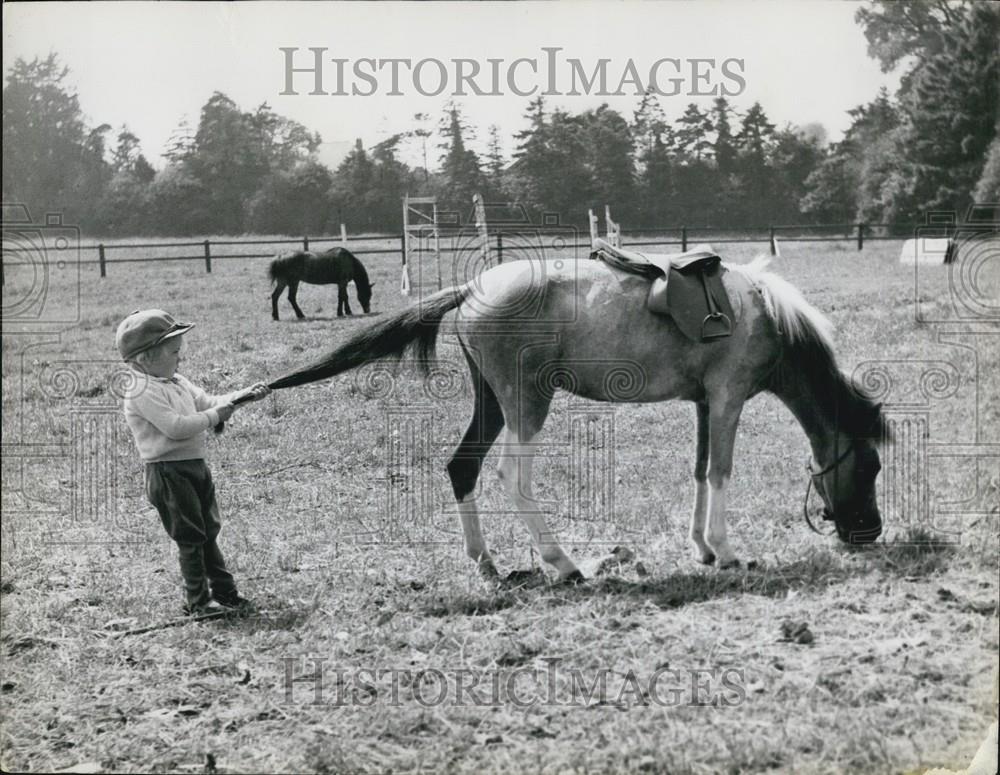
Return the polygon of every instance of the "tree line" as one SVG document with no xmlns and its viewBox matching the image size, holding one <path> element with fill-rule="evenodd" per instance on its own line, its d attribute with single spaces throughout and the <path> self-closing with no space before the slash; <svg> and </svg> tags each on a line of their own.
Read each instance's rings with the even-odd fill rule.
<svg viewBox="0 0 1000 775">
<path fill-rule="evenodd" d="M 722 96 L 706 109 L 693 102 L 670 121 L 653 93 L 643 96 L 630 117 L 603 105 L 577 114 L 547 105 L 541 97 L 527 104 L 524 128 L 509 139 L 510 157 L 497 127 L 489 127 L 485 153 L 473 151 L 475 137 L 458 104 L 449 104 L 438 121 L 419 113 L 400 132 L 366 149 L 360 139 L 334 171 L 317 161 L 321 136 L 263 104 L 247 111 L 218 91 L 203 105 L 195 128 L 181 122 L 171 137 L 159 170 L 143 154 L 139 139 L 126 127 L 88 126 L 57 56 L 15 62 L 7 74 L 3 97 L 3 201 L 23 202 L 36 214 L 58 209 L 90 235 L 113 236 L 260 233 L 334 234 L 344 222 L 352 233 L 400 231 L 402 195 L 437 196 L 440 208 L 468 214 L 473 192 L 489 201 L 521 203 L 537 222 L 542 212 L 558 212 L 565 223 L 584 225 L 587 209 L 610 204 L 617 220 L 631 227 L 689 224 L 733 228 L 779 223 L 918 222 L 926 210 L 964 210 L 970 202 L 1000 199 L 1000 143 L 998 131 L 1000 8 L 979 2 L 872 3 L 856 13 L 872 54 L 886 70 L 909 63 L 896 95 L 884 91 L 849 113 L 853 123 L 840 141 L 827 144 L 822 126 L 775 126 L 759 103 L 740 113 Z M 411 166 L 401 160 L 404 143 L 417 150 L 421 162 Z"/>
</svg>

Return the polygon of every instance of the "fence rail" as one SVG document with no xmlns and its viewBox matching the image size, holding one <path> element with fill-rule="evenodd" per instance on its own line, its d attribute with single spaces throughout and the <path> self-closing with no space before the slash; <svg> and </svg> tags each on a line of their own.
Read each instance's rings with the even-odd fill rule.
<svg viewBox="0 0 1000 775">
<path fill-rule="evenodd" d="M 776 238 L 789 242 L 844 241 L 856 242 L 858 250 L 862 250 L 866 241 L 901 239 L 893 233 L 917 227 L 901 224 L 838 223 L 834 224 L 779 224 L 738 229 L 708 226 L 692 226 L 650 227 L 630 229 L 628 233 L 640 238 L 622 241 L 624 247 L 661 246 L 679 246 L 683 252 L 695 236 L 716 233 L 721 235 L 710 240 L 717 244 L 768 242 L 772 254 L 777 252 Z M 167 261 L 204 261 L 206 273 L 211 273 L 213 261 L 240 259 L 270 258 L 275 252 L 221 253 L 211 249 L 238 246 L 301 245 L 305 251 L 318 244 L 342 244 L 345 238 L 337 236 L 275 238 L 238 240 L 211 240 L 117 244 L 104 242 L 80 246 L 81 251 L 95 251 L 97 259 L 80 263 L 98 263 L 101 277 L 107 277 L 107 265 Z M 360 235 L 346 238 L 347 242 L 370 242 L 385 241 L 391 246 L 384 247 L 351 249 L 357 255 L 400 255 L 404 247 L 403 234 Z M 488 233 L 497 240 L 493 249 L 502 262 L 504 236 L 523 234 L 536 235 L 551 227 L 513 224 L 498 225 Z M 151 248 L 200 248 L 198 254 L 137 257 L 110 257 L 110 252 Z M 443 234 L 470 231 L 468 227 L 438 224 L 438 231 Z M 590 249 L 589 241 L 564 245 L 572 249 Z M 441 246 L 441 253 L 459 252 L 468 248 Z M 641 235 L 658 235 L 663 239 L 643 239 Z M 741 231 L 742 236 L 727 236 Z M 881 235 L 874 230 L 884 230 Z M 840 234 L 830 235 L 831 230 Z"/>
</svg>

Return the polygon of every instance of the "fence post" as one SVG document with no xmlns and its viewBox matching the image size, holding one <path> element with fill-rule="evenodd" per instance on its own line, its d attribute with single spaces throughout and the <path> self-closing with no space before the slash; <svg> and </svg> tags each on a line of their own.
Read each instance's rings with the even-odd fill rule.
<svg viewBox="0 0 1000 775">
<path fill-rule="evenodd" d="M 857 248 L 860 252 L 863 248 L 863 224 L 858 222 L 857 227 Z"/>
<path fill-rule="evenodd" d="M 681 230 L 682 252 L 686 252 L 687 250 L 688 239 L 687 234 L 687 230 L 686 226 L 682 226 Z"/>
<path fill-rule="evenodd" d="M 308 236 L 303 236 L 303 241 L 304 251 L 308 252 L 309 250 L 309 241 Z"/>
<path fill-rule="evenodd" d="M 773 256 L 777 254 L 777 251 L 775 241 L 775 230 L 773 226 L 769 226 L 769 236 L 770 254 Z"/>
<path fill-rule="evenodd" d="M 503 259 L 503 247 L 502 232 L 497 232 L 497 263 L 502 265 Z"/>
<path fill-rule="evenodd" d="M 204 249 L 206 272 L 211 274 L 211 257 L 209 240 L 206 239 L 204 242 Z"/>
<path fill-rule="evenodd" d="M 103 243 L 98 245 L 99 257 L 100 273 L 100 277 L 105 279 L 106 275 L 106 267 L 105 248 Z"/>
<path fill-rule="evenodd" d="M 406 236 L 405 232 L 400 235 L 401 254 L 402 258 L 402 264 L 405 266 L 407 263 L 407 245 Z"/>
</svg>

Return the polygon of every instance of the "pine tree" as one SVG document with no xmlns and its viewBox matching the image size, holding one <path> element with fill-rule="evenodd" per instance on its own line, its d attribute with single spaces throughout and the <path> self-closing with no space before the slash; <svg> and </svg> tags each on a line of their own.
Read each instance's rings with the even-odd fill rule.
<svg viewBox="0 0 1000 775">
<path fill-rule="evenodd" d="M 775 125 L 768 120 L 763 108 L 759 102 L 755 102 L 741 121 L 740 130 L 735 139 L 736 145 L 745 158 L 751 158 L 759 163 L 765 160 L 773 142 Z"/>
<path fill-rule="evenodd" d="M 329 194 L 331 203 L 338 215 L 338 222 L 351 223 L 353 228 L 364 230 L 373 228 L 378 221 L 373 217 L 372 206 L 375 199 L 374 189 L 376 185 L 374 165 L 365 150 L 362 141 L 358 138 L 353 149 L 342 161 L 335 172 Z"/>
<path fill-rule="evenodd" d="M 530 102 L 525 117 L 529 123 L 529 127 L 514 134 L 517 145 L 514 155 L 515 160 L 519 160 L 526 156 L 538 153 L 545 147 L 547 142 L 546 131 L 547 124 L 544 101 L 543 97 L 538 97 Z"/>
<path fill-rule="evenodd" d="M 430 174 L 428 165 L 427 146 L 427 140 L 434 134 L 429 125 L 431 118 L 429 114 L 423 112 L 419 112 L 413 115 L 413 120 L 415 127 L 407 132 L 406 136 L 409 138 L 415 138 L 418 142 L 422 161 L 423 179 L 425 183 L 429 180 Z"/>
<path fill-rule="evenodd" d="M 594 199 L 592 158 L 591 154 L 601 150 L 592 146 L 585 120 L 581 117 L 559 109 L 552 111 L 546 131 L 548 143 L 545 159 L 546 166 L 536 172 L 542 179 L 542 198 L 540 202 L 544 209 L 558 214 L 563 223 L 579 223 L 584 222 L 588 205 L 592 203 Z"/>
<path fill-rule="evenodd" d="M 806 181 L 824 157 L 820 134 L 800 128 L 788 126 L 776 133 L 774 148 L 772 152 L 771 165 L 774 171 L 773 206 L 772 217 L 776 220 L 788 222 L 800 222 L 802 214 L 800 204 L 806 192 Z"/>
<path fill-rule="evenodd" d="M 162 155 L 170 162 L 176 164 L 185 161 L 194 149 L 194 133 L 191 129 L 187 117 L 183 117 L 173 131 L 168 139 Z"/>
<path fill-rule="evenodd" d="M 640 168 L 637 174 L 637 217 L 643 225 L 662 225 L 672 223 L 677 216 L 674 201 L 675 193 L 673 184 L 674 174 L 674 161 L 668 141 L 669 126 L 664 131 L 653 136 L 652 144 L 642 155 L 639 161 Z"/>
<path fill-rule="evenodd" d="M 742 196 L 741 210 L 743 218 L 748 225 L 760 226 L 773 221 L 777 215 L 774 206 L 775 172 L 771 165 L 771 155 L 775 142 L 774 124 L 769 121 L 760 102 L 755 102 L 740 122 L 740 129 L 734 139 L 738 152 L 737 165 L 738 183 Z"/>
<path fill-rule="evenodd" d="M 489 129 L 489 138 L 486 162 L 488 199 L 499 202 L 506 198 L 504 179 L 504 169 L 506 162 L 503 153 L 502 141 L 499 126 L 491 125 Z"/>
<path fill-rule="evenodd" d="M 604 104 L 595 110 L 587 111 L 580 118 L 585 133 L 584 144 L 591 189 L 595 198 L 590 204 L 600 206 L 605 203 L 611 206 L 618 220 L 635 219 L 634 192 L 635 175 L 632 158 L 633 142 L 629 126 L 624 117 Z M 567 220 L 577 222 L 581 221 L 589 203 L 582 199 L 566 216 Z"/>
<path fill-rule="evenodd" d="M 371 154 L 374 165 L 373 174 L 373 189 L 370 199 L 373 220 L 383 228 L 398 222 L 401 199 L 413 184 L 411 169 L 398 159 L 399 145 L 404 138 L 403 133 L 391 136 L 374 147 Z"/>
<path fill-rule="evenodd" d="M 645 160 L 655 146 L 663 141 L 665 132 L 669 130 L 669 125 L 657 97 L 650 89 L 643 94 L 639 105 L 634 113 L 630 130 L 633 142 L 633 154 L 637 171 L 641 173 L 644 168 Z"/>
<path fill-rule="evenodd" d="M 141 154 L 138 137 L 128 130 L 127 126 L 123 125 L 117 137 L 117 143 L 112 155 L 112 166 L 115 171 L 132 171 L 136 164 L 138 158 Z"/>
<path fill-rule="evenodd" d="M 735 169 L 736 148 L 730 122 L 731 107 L 725 97 L 719 97 L 714 102 L 711 114 L 711 120 L 715 133 L 715 139 L 712 146 L 714 156 L 719 173 L 723 176 L 729 176 Z"/>
<path fill-rule="evenodd" d="M 461 213 L 469 211 L 472 206 L 472 197 L 483 188 L 483 178 L 478 157 L 466 144 L 466 137 L 470 136 L 468 128 L 464 124 L 459 107 L 453 103 L 447 107 L 441 126 L 443 140 L 441 144 L 442 154 L 440 159 L 441 175 L 444 187 L 441 198 L 445 206 Z"/>
<path fill-rule="evenodd" d="M 509 185 L 512 194 L 529 210 L 538 211 L 552 208 L 548 201 L 552 176 L 558 174 L 555 154 L 551 146 L 551 129 L 543 98 L 539 97 L 530 102 L 524 117 L 528 122 L 528 127 L 515 133 L 514 138 L 517 143 L 514 154 L 514 160 L 508 171 Z"/>
<path fill-rule="evenodd" d="M 679 127 L 675 132 L 678 148 L 683 154 L 697 161 L 710 157 L 712 149 L 710 134 L 713 130 L 713 125 L 710 116 L 702 111 L 696 103 L 690 103 L 681 117 L 678 121 Z"/>
</svg>

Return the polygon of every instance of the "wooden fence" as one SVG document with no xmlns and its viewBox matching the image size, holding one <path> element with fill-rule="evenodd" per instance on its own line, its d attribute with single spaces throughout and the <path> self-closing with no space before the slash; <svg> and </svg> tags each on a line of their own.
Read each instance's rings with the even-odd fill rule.
<svg viewBox="0 0 1000 775">
<path fill-rule="evenodd" d="M 901 239 L 893 234 L 906 227 L 899 224 L 853 224 L 769 225 L 765 227 L 733 229 L 704 226 L 686 226 L 632 229 L 628 233 L 631 238 L 622 242 L 623 247 L 662 246 L 679 246 L 682 251 L 688 250 L 689 243 L 710 239 L 713 244 L 767 242 L 773 256 L 777 251 L 777 237 L 786 242 L 807 241 L 854 241 L 861 251 L 866 240 Z M 95 251 L 101 278 L 106 277 L 108 264 L 156 261 L 203 261 L 206 273 L 211 273 L 213 260 L 270 258 L 278 251 L 229 253 L 218 251 L 222 248 L 236 246 L 297 246 L 300 242 L 304 250 L 323 244 L 343 244 L 341 235 L 331 236 L 276 239 L 214 240 L 115 244 L 101 243 L 81 246 L 80 251 Z M 394 243 L 392 247 L 351 249 L 357 255 L 404 255 L 406 241 L 401 233 L 348 237 L 346 241 L 368 242 L 383 241 Z M 490 229 L 490 237 L 495 239 L 494 254 L 499 262 L 503 260 L 504 236 L 544 234 L 550 227 L 514 227 Z M 114 257 L 116 252 L 150 248 L 191 248 L 193 254 L 138 257 Z M 589 241 L 563 245 L 569 249 L 590 249 Z M 459 233 L 461 229 L 438 227 L 442 235 Z M 441 246 L 441 253 L 461 251 L 467 248 Z M 741 232 L 741 236 L 725 236 Z M 709 237 L 712 232 L 722 236 Z M 82 263 L 94 263 L 81 258 Z M 561 227 L 563 231 L 571 227 Z"/>
</svg>

